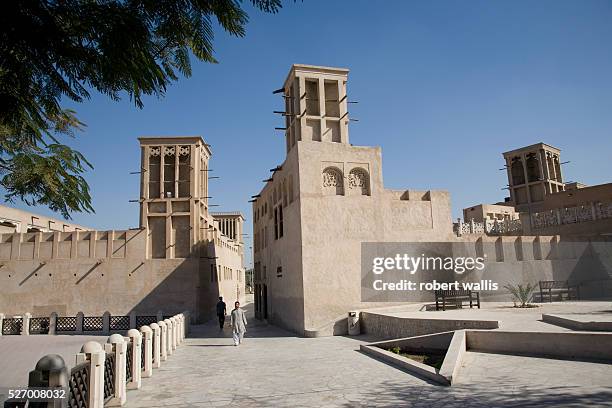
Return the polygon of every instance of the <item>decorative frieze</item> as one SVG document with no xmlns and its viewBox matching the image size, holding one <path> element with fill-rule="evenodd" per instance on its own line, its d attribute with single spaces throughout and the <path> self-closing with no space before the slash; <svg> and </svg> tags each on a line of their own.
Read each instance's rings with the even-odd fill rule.
<svg viewBox="0 0 612 408">
<path fill-rule="evenodd" d="M 584 205 L 573 207 L 569 207 L 550 210 L 532 214 L 531 219 L 532 228 L 538 229 L 563 225 L 595 221 L 599 219 L 612 218 L 612 203 L 598 203 L 591 205 Z"/>
</svg>

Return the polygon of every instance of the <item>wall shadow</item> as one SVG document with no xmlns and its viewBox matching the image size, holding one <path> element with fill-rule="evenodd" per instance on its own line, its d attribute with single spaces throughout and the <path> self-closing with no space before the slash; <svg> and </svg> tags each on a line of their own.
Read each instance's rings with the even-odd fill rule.
<svg viewBox="0 0 612 408">
<path fill-rule="evenodd" d="M 141 264 L 132 269 L 132 273 L 139 269 L 151 268 L 147 271 L 139 271 L 142 279 L 146 279 L 148 272 L 154 276 L 161 273 L 169 274 L 148 293 L 142 296 L 141 300 L 129 311 L 135 311 L 139 315 L 154 315 L 161 310 L 164 316 L 169 316 L 187 311 L 191 312 L 191 324 L 198 324 L 207 322 L 216 317 L 216 305 L 220 292 L 219 286 L 220 282 L 216 279 L 211 278 L 211 264 L 216 276 L 217 262 L 214 245 L 207 245 L 206 257 L 200 256 L 201 252 L 197 246 L 191 252 L 189 257 L 178 259 L 143 259 Z"/>
</svg>

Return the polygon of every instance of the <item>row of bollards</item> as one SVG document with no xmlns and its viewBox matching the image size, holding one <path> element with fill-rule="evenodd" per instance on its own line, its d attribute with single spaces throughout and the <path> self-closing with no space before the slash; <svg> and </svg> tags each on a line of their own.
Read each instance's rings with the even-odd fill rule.
<svg viewBox="0 0 612 408">
<path fill-rule="evenodd" d="M 76 364 L 69 374 L 62 356 L 56 355 L 46 355 L 38 361 L 34 370 L 29 373 L 28 388 L 54 388 L 66 390 L 65 398 L 46 401 L 42 406 L 38 401 L 33 407 L 76 407 L 99 408 L 106 406 L 122 406 L 127 402 L 127 389 L 140 389 L 142 378 L 152 377 L 154 368 L 159 368 L 184 340 L 189 330 L 189 318 L 188 311 L 149 325 L 129 330 L 126 337 L 119 334 L 111 334 L 104 345 L 94 341 L 86 342 L 76 356 Z M 5 402 L 5 408 L 27 406 L 15 400 Z"/>
</svg>

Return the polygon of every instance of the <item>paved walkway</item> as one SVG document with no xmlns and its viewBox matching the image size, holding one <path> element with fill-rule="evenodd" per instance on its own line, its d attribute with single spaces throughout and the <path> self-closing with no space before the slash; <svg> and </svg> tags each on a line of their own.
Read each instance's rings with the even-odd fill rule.
<svg viewBox="0 0 612 408">
<path fill-rule="evenodd" d="M 359 345 L 364 339 L 337 336 L 317 339 L 299 338 L 288 332 L 251 320 L 245 343 L 238 347 L 233 347 L 229 326 L 222 333 L 215 325 L 192 326 L 190 337 L 150 379 L 144 379 L 141 390 L 129 391 L 127 407 L 353 407 L 435 407 L 564 406 L 612 406 L 612 365 L 474 353 L 468 353 L 462 375 L 465 380 L 451 388 L 436 385 L 387 365 L 358 352 Z"/>
</svg>

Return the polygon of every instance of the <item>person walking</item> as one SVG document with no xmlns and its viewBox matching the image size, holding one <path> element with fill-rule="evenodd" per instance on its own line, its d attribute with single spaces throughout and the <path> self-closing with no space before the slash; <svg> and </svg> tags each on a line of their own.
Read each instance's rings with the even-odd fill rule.
<svg viewBox="0 0 612 408">
<path fill-rule="evenodd" d="M 237 346 L 242 343 L 243 337 L 246 330 L 247 323 L 246 316 L 244 310 L 240 308 L 240 303 L 236 300 L 235 307 L 231 313 L 231 323 L 234 345 Z"/>
<path fill-rule="evenodd" d="M 226 313 L 226 305 L 224 301 L 223 303 L 223 297 L 219 297 L 219 300 L 216 306 L 216 310 L 219 322 L 220 331 L 221 330 L 222 330 L 224 326 L 225 319 Z"/>
</svg>

